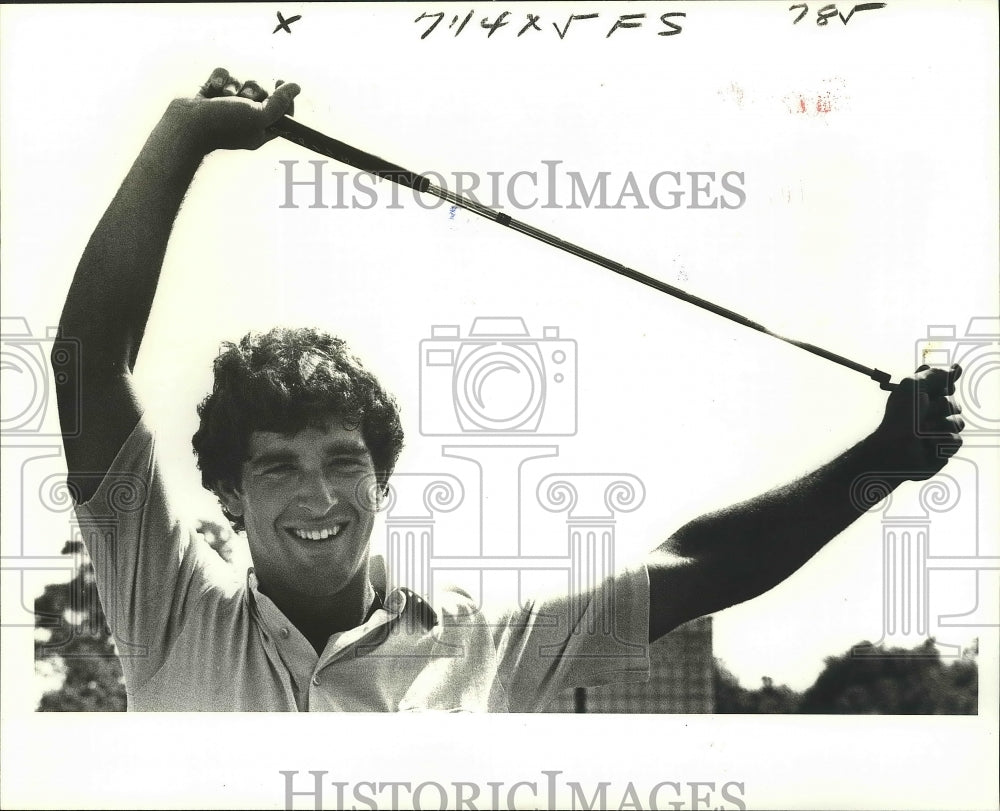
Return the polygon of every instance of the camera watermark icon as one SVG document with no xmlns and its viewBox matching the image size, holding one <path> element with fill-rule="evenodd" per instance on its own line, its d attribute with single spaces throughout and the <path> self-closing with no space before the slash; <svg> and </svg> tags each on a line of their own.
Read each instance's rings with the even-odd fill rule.
<svg viewBox="0 0 1000 811">
<path fill-rule="evenodd" d="M 890 483 L 901 479 L 901 474 L 872 472 L 856 479 L 850 491 L 855 505 L 870 512 L 881 512 L 882 635 L 874 647 L 855 648 L 855 655 L 872 656 L 879 647 L 903 648 L 907 655 L 914 655 L 911 649 L 934 637 L 943 658 L 961 657 L 964 645 L 948 641 L 949 629 L 998 627 L 996 608 L 1000 582 L 1000 555 L 988 533 L 981 532 L 980 521 L 981 485 L 978 466 L 970 455 L 976 450 L 965 448 L 949 462 L 949 472 L 919 483 L 917 490 L 902 488 L 890 493 Z"/>
<path fill-rule="evenodd" d="M 575 340 L 560 338 L 558 326 L 544 326 L 541 337 L 531 337 L 523 319 L 516 317 L 477 317 L 468 335 L 463 338 L 458 325 L 433 325 L 430 338 L 420 342 L 420 432 L 426 436 L 500 435 L 571 436 L 577 432 L 577 346 Z"/>
<path fill-rule="evenodd" d="M 0 318 L 0 442 L 5 484 L 4 531 L 0 543 L 0 572 L 4 584 L 0 625 L 7 627 L 32 627 L 36 620 L 31 595 L 38 592 L 38 586 L 54 577 L 70 578 L 79 571 L 79 561 L 60 554 L 52 555 L 51 513 L 71 501 L 65 486 L 61 444 L 52 443 L 65 432 L 72 437 L 80 432 L 79 388 L 79 342 L 59 338 L 54 326 L 36 335 L 26 318 L 4 316 Z M 68 409 L 61 428 L 57 417 L 53 385 L 78 387 L 72 400 L 78 407 Z M 66 540 L 67 525 L 55 524 L 62 540 Z M 61 471 L 59 480 L 46 475 L 46 471 Z"/>
<path fill-rule="evenodd" d="M 55 577 L 72 578 L 78 571 L 78 562 L 61 554 L 52 554 L 53 544 L 73 539 L 67 536 L 68 524 L 59 513 L 72 502 L 66 486 L 61 447 L 28 441 L 21 435 L 14 441 L 5 435 L 0 442 L 5 483 L 4 531 L 0 540 L 0 573 L 3 581 L 0 626 L 12 628 L 34 626 L 35 618 L 30 595 L 43 578 L 46 583 Z"/>
<path fill-rule="evenodd" d="M 955 325 L 928 325 L 927 337 L 916 342 L 916 364 L 947 368 L 957 362 L 962 368 L 962 375 L 956 383 L 956 396 L 962 406 L 965 423 L 963 434 L 967 441 L 980 441 L 987 437 L 1000 441 L 1000 317 L 975 317 L 970 319 L 964 333 L 960 336 Z"/>
<path fill-rule="evenodd" d="M 79 404 L 79 382 L 80 350 L 79 341 L 57 337 L 57 328 L 49 327 L 43 336 L 34 335 L 25 317 L 0 317 L 0 371 L 3 381 L 2 409 L 0 409 L 0 433 L 4 436 L 34 436 L 38 437 L 77 436 L 80 430 L 80 411 L 79 407 L 65 410 L 61 429 L 55 415 L 52 382 L 59 386 L 77 386 L 72 401 Z"/>
</svg>

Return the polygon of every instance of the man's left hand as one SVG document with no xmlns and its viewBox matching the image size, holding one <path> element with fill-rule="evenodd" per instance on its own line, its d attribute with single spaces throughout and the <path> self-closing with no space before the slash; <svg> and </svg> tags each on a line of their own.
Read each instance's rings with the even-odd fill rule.
<svg viewBox="0 0 1000 811">
<path fill-rule="evenodd" d="M 962 371 L 959 365 L 953 364 L 950 369 L 919 367 L 914 376 L 902 380 L 897 389 L 890 394 L 882 421 L 871 438 L 881 447 L 890 468 L 908 479 L 923 480 L 934 476 L 959 449 L 962 443 L 961 432 L 966 424 L 961 416 L 962 409 L 953 396 L 955 391 L 955 383 Z"/>
</svg>

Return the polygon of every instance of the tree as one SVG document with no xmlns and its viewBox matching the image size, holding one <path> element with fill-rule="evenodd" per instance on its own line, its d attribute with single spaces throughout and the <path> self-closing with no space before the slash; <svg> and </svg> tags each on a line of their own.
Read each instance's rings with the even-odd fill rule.
<svg viewBox="0 0 1000 811">
<path fill-rule="evenodd" d="M 828 657 L 824 668 L 812 686 L 800 694 L 783 685 L 775 687 L 771 677 L 763 676 L 761 688 L 746 690 L 719 659 L 715 660 L 714 682 L 717 713 L 890 714 L 976 714 L 978 710 L 978 639 L 963 653 L 963 657 L 945 665 L 933 638 L 911 649 L 878 647 L 867 641 L 859 643 L 841 655 Z"/>
<path fill-rule="evenodd" d="M 862 642 L 838 657 L 827 657 L 825 668 L 816 681 L 803 695 L 799 712 L 838 714 L 972 714 L 978 713 L 978 669 L 973 652 L 948 664 L 943 662 L 934 640 L 929 638 L 922 644 L 910 650 Z"/>
<path fill-rule="evenodd" d="M 80 562 L 75 576 L 70 582 L 49 585 L 34 603 L 35 626 L 43 632 L 36 633 L 35 650 L 36 671 L 63 673 L 64 679 L 61 688 L 43 694 L 38 707 L 39 711 L 125 711 L 126 700 L 122 672 L 98 596 L 92 567 L 81 542 L 68 542 L 61 553 L 75 555 Z"/>
<path fill-rule="evenodd" d="M 772 679 L 765 675 L 762 679 L 762 686 L 756 690 L 749 690 L 743 687 L 735 676 L 727 670 L 721 660 L 715 659 L 714 677 L 715 691 L 715 712 L 727 714 L 735 713 L 786 714 L 796 712 L 801 696 L 786 685 L 775 687 Z"/>
</svg>

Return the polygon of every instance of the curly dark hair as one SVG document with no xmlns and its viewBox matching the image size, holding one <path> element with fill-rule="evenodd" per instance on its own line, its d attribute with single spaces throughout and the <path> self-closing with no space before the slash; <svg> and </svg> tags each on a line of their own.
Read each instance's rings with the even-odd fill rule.
<svg viewBox="0 0 1000 811">
<path fill-rule="evenodd" d="M 380 488 L 385 489 L 404 443 L 398 405 L 341 339 L 314 328 L 276 328 L 264 333 L 248 333 L 238 344 L 224 343 L 214 363 L 214 390 L 197 406 L 201 424 L 191 440 L 204 487 L 218 495 L 219 486 L 238 488 L 251 436 L 257 430 L 292 435 L 308 427 L 324 430 L 337 418 L 347 427 L 359 427 L 373 461 Z M 244 528 L 242 518 L 230 514 L 223 503 L 223 511 L 237 532 Z"/>
</svg>

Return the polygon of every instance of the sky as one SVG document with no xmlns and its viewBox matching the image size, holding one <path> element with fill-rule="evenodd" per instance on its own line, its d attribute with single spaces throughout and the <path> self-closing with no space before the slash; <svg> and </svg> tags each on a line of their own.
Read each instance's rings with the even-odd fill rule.
<svg viewBox="0 0 1000 811">
<path fill-rule="evenodd" d="M 915 369 L 934 327 L 933 352 L 966 358 L 971 372 L 960 390 L 972 430 L 965 448 L 931 490 L 908 484 L 885 509 L 865 515 L 793 578 L 756 600 L 715 615 L 714 651 L 748 687 L 765 675 L 800 690 L 812 683 L 826 657 L 884 635 L 883 537 L 901 525 L 929 527 L 928 629 L 888 638 L 911 647 L 930 634 L 957 650 L 980 637 L 984 680 L 996 670 L 997 579 L 973 559 L 996 554 L 997 387 L 997 14 L 991 3 L 899 3 L 816 26 L 814 5 L 799 23 L 783 3 L 481 5 L 458 36 L 466 6 L 415 4 L 282 5 L 292 33 L 278 32 L 271 5 L 3 7 L 0 57 L 3 308 L 5 333 L 25 322 L 38 340 L 54 325 L 79 256 L 101 212 L 169 99 L 195 90 L 218 64 L 244 79 L 297 81 L 296 120 L 416 171 L 477 174 L 499 173 L 502 192 L 518 170 L 538 173 L 542 199 L 532 206 L 530 177 L 513 181 L 522 211 L 500 196 L 511 215 L 750 317 L 774 330 L 900 377 Z M 310 179 L 315 156 L 280 139 L 253 153 L 213 154 L 204 164 L 177 220 L 137 371 L 137 383 L 169 464 L 184 473 L 192 512 L 215 515 L 213 499 L 200 488 L 188 445 L 219 342 L 277 324 L 317 324 L 342 336 L 400 399 L 408 441 L 398 471 L 408 477 L 452 475 L 472 502 L 479 495 L 476 467 L 443 449 L 482 441 L 480 436 L 428 436 L 427 424 L 448 421 L 449 370 L 427 367 L 424 349 L 435 325 L 458 325 L 458 339 L 432 339 L 463 352 L 475 318 L 520 317 L 545 364 L 545 425 L 561 431 L 575 413 L 573 433 L 507 437 L 506 445 L 544 444 L 556 453 L 527 462 L 487 508 L 499 524 L 440 515 L 441 543 L 502 545 L 510 529 L 536 553 L 555 554 L 566 526 L 532 502 L 537 482 L 552 473 L 632 478 L 645 494 L 640 508 L 614 515 L 617 559 L 639 556 L 691 518 L 799 477 L 853 444 L 878 425 L 886 394 L 863 376 L 721 319 L 461 211 L 400 194 L 397 208 L 384 182 L 371 208 L 312 208 L 312 190 L 285 181 Z M 33 561 L 4 571 L 6 593 L 32 595 L 65 566 L 57 557 L 69 520 L 55 483 L 63 471 L 52 414 L 42 407 L 40 427 L 7 433 L 7 421 L 43 396 L 4 366 L 3 555 Z M 589 185 L 606 171 L 611 204 L 633 176 L 646 207 L 625 195 L 619 208 L 570 207 L 574 171 Z M 347 166 L 322 165 L 324 203 L 337 200 L 337 170 L 360 207 L 370 203 Z M 653 176 L 680 172 L 683 205 L 665 209 L 648 194 Z M 694 172 L 714 173 L 711 191 L 736 207 L 690 208 Z M 485 381 L 484 396 L 499 403 L 525 382 L 507 371 Z M 553 346 L 575 355 L 576 365 L 561 387 L 551 379 Z M 30 632 L 5 629 L 5 648 L 30 653 Z M 658 18 L 667 10 L 687 13 L 676 36 Z M 489 36 L 479 21 L 506 11 L 509 23 Z M 639 27 L 610 29 L 625 14 L 646 13 Z M 559 37 L 552 24 L 587 13 Z M 4 616 L 31 616 L 5 597 Z M 531 13 L 543 30 L 517 35 Z M 743 193 L 724 192 L 725 173 Z"/>
</svg>

